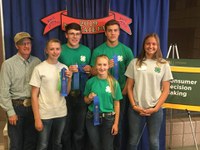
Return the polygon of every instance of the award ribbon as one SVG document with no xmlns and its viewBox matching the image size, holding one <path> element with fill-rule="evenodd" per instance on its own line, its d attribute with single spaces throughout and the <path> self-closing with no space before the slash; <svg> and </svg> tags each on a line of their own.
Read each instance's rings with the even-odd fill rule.
<svg viewBox="0 0 200 150">
<path fill-rule="evenodd" d="M 94 121 L 93 119 L 94 126 L 96 126 L 100 124 L 100 115 L 99 117 L 100 110 L 99 97 L 97 96 L 95 96 L 93 102 L 94 100 L 94 111 L 93 109 Z"/>
<path fill-rule="evenodd" d="M 80 73 L 80 83 L 81 81 L 80 85 L 80 89 L 83 93 L 84 91 L 85 85 L 88 78 L 88 76 L 83 69 L 85 66 L 85 64 L 81 64 L 83 65 L 79 65 L 78 68 L 78 69 Z"/>
<path fill-rule="evenodd" d="M 119 78 L 118 73 L 119 75 L 118 71 L 119 69 L 118 60 L 118 56 L 116 55 L 113 56 L 114 64 L 114 69 L 113 67 L 114 71 L 114 77 L 117 81 Z"/>
<path fill-rule="evenodd" d="M 62 96 L 67 96 L 67 84 L 68 80 L 66 76 L 66 75 L 65 71 L 66 73 L 66 68 L 62 68 L 60 73 L 61 75 L 60 74 L 61 81 L 60 79 L 61 83 L 61 88 L 60 92 Z"/>
<path fill-rule="evenodd" d="M 79 90 L 79 72 L 74 72 L 73 75 L 73 85 L 72 89 L 75 90 Z"/>
</svg>

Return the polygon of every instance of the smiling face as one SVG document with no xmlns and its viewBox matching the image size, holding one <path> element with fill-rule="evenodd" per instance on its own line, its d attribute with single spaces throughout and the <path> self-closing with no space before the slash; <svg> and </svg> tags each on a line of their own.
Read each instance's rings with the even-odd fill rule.
<svg viewBox="0 0 200 150">
<path fill-rule="evenodd" d="M 71 48 L 78 48 L 79 47 L 79 43 L 82 36 L 81 31 L 79 30 L 71 29 L 66 33 L 65 34 L 65 35 L 67 39 L 67 45 Z"/>
<path fill-rule="evenodd" d="M 109 61 L 108 57 L 104 56 L 98 56 L 96 60 L 96 64 L 95 67 L 96 65 L 97 75 L 101 78 L 106 78 L 108 74 L 109 65 Z"/>
<path fill-rule="evenodd" d="M 153 56 L 154 56 L 158 49 L 158 44 L 157 40 L 153 37 L 148 37 L 150 38 L 147 38 L 144 44 L 144 46 L 145 54 L 146 58 L 153 58 Z"/>
<path fill-rule="evenodd" d="M 31 45 L 31 40 L 29 38 L 25 38 L 23 39 L 18 42 L 17 41 L 16 47 L 18 50 L 18 54 L 24 58 L 24 59 L 28 59 L 30 55 L 31 51 L 32 43 Z"/>
<path fill-rule="evenodd" d="M 48 56 L 47 60 L 49 60 L 51 62 L 57 62 L 58 57 L 60 56 L 61 50 L 61 46 L 59 42 L 58 42 L 53 41 L 49 42 L 47 46 L 45 51 Z"/>
</svg>

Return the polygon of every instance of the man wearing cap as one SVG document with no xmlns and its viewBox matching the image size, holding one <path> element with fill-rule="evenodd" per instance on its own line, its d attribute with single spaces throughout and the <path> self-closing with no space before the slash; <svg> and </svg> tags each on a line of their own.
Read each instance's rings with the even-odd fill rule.
<svg viewBox="0 0 200 150">
<path fill-rule="evenodd" d="M 10 140 L 10 150 L 31 150 L 35 149 L 36 143 L 35 144 L 36 138 L 36 131 L 34 127 L 34 121 L 33 114 L 31 106 L 31 88 L 29 82 L 34 67 L 40 63 L 39 59 L 35 57 L 30 55 L 32 46 L 31 42 L 32 38 L 29 33 L 25 32 L 20 32 L 15 35 L 14 39 L 15 45 L 18 51 L 16 55 L 4 61 L 1 67 L 0 78 L 0 106 L 6 111 L 8 118 L 8 133 Z"/>
</svg>

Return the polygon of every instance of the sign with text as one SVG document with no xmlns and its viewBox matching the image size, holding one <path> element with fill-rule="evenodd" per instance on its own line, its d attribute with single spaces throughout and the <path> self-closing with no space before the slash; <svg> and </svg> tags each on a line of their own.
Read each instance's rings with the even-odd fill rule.
<svg viewBox="0 0 200 150">
<path fill-rule="evenodd" d="M 196 111 L 200 111 L 200 59 L 169 59 L 172 72 L 174 78 L 171 82 L 170 87 L 170 93 L 166 102 L 162 105 L 166 108 L 178 109 Z"/>
</svg>

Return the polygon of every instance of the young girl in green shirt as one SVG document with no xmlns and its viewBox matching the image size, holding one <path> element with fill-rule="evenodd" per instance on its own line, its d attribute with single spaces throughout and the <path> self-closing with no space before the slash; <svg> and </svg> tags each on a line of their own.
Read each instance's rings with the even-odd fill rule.
<svg viewBox="0 0 200 150">
<path fill-rule="evenodd" d="M 95 150 L 113 150 L 113 145 L 114 135 L 117 135 L 118 131 L 119 114 L 120 110 L 120 105 L 119 100 L 121 100 L 122 96 L 119 84 L 114 78 L 114 77 L 110 75 L 108 71 L 109 69 L 109 60 L 107 56 L 105 55 L 99 55 L 96 59 L 95 66 L 96 66 L 97 73 L 98 74 L 87 81 L 84 93 L 85 98 L 84 96 L 85 103 L 89 104 L 88 105 L 88 112 L 86 116 L 86 126 L 91 143 L 93 147 L 92 149 Z M 99 102 L 99 112 L 100 124 L 98 125 L 94 125 L 94 116 L 93 112 L 94 108 L 94 101 L 93 101 L 95 96 L 98 96 Z"/>
</svg>

